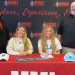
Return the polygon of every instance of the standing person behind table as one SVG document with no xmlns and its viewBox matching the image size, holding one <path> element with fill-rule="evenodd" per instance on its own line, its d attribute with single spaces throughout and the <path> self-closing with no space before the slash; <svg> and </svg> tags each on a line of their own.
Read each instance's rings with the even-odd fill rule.
<svg viewBox="0 0 75 75">
<path fill-rule="evenodd" d="M 59 40 L 60 40 L 63 47 L 62 50 L 63 55 L 64 54 L 68 52 L 72 52 L 75 53 L 75 1 L 71 3 L 70 10 L 70 14 L 63 17 L 63 19 L 61 21 L 60 25 L 59 25 L 57 33 L 58 35 Z"/>
<path fill-rule="evenodd" d="M 48 26 L 44 27 L 42 32 L 41 37 L 38 42 L 38 49 L 40 54 L 60 54 L 60 49 L 62 48 L 60 42 L 59 41 L 55 36 L 53 28 L 51 26 L 47 25 Z"/>
<path fill-rule="evenodd" d="M 9 39 L 9 32 L 7 27 L 3 19 L 2 18 L 2 11 L 0 9 L 0 53 L 6 53 L 6 46 Z"/>
<path fill-rule="evenodd" d="M 8 54 L 13 55 L 23 55 L 32 54 L 33 50 L 32 44 L 30 40 L 27 36 L 26 29 L 24 26 L 21 25 L 17 27 L 14 37 L 13 37 L 10 39 L 6 48 Z"/>
</svg>

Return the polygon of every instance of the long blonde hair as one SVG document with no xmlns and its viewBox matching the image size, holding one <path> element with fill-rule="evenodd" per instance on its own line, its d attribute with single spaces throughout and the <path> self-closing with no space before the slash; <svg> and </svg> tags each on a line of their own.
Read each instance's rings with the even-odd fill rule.
<svg viewBox="0 0 75 75">
<path fill-rule="evenodd" d="M 22 38 L 22 40 L 24 44 L 24 50 L 26 51 L 30 49 L 30 47 L 27 35 L 26 29 L 24 25 L 19 25 L 16 30 L 15 35 L 14 33 L 14 37 L 17 37 L 18 35 L 17 31 L 22 27 L 23 29 L 24 27 L 24 34 Z"/>
<path fill-rule="evenodd" d="M 45 28 L 44 26 L 41 36 L 42 44 L 41 42 L 42 46 L 42 51 L 45 52 L 46 52 L 46 37 L 45 33 L 48 28 L 49 28 L 52 33 L 51 40 L 52 52 L 53 53 L 54 53 L 55 47 L 55 36 L 53 28 L 49 25 L 48 24 Z"/>
</svg>

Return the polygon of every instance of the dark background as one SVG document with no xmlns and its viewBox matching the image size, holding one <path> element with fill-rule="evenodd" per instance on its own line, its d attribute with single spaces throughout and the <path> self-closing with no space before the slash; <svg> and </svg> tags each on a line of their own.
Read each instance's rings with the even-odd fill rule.
<svg viewBox="0 0 75 75">
<path fill-rule="evenodd" d="M 35 54 L 37 51 L 38 53 L 38 49 L 37 46 L 38 40 L 40 37 L 41 32 L 44 24 L 48 24 L 52 25 L 55 31 L 55 35 L 56 33 L 56 32 L 62 18 L 62 16 L 68 15 L 69 13 L 69 11 L 70 3 L 75 0 L 0 0 L 0 7 L 3 13 L 2 19 L 5 21 L 8 27 L 10 33 L 11 31 L 11 33 L 15 32 L 15 30 L 17 26 L 18 25 L 22 22 L 26 27 L 27 29 L 28 37 L 31 39 L 34 49 Z"/>
</svg>

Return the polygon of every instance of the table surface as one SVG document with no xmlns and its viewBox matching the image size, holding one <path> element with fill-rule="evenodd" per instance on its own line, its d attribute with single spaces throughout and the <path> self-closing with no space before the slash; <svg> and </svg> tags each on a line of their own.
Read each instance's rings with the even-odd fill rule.
<svg viewBox="0 0 75 75">
<path fill-rule="evenodd" d="M 7 63 L 11 62 L 12 63 L 16 63 L 21 62 L 16 60 L 19 58 L 41 58 L 40 54 L 36 54 L 38 53 L 34 54 L 24 55 L 11 55 L 9 56 L 9 60 L 7 61 L 0 61 L 0 64 L 2 62 L 3 63 Z M 31 62 L 35 62 L 40 63 L 40 62 L 45 63 L 45 62 L 52 63 L 68 63 L 65 61 L 64 60 L 64 55 L 62 54 L 54 54 L 53 57 L 54 55 L 54 59 L 48 60 L 33 60 L 30 62 L 30 60 L 24 61 L 21 63 L 25 62 L 23 63 L 27 62 L 31 63 Z M 68 62 L 69 63 L 75 63 L 75 62 Z"/>
<path fill-rule="evenodd" d="M 29 61 L 29 60 L 21 62 L 22 61 L 18 61 L 15 59 L 22 58 L 40 58 L 40 55 L 38 54 L 29 54 L 31 55 L 22 56 L 18 56 L 10 55 L 10 57 L 8 61 L 0 61 L 0 68 L 1 66 L 0 71 L 0 75 L 11 75 L 10 72 L 13 71 L 21 71 L 19 72 L 23 71 L 27 71 L 31 72 L 29 71 L 42 72 L 55 72 L 55 75 L 75 75 L 75 62 L 68 62 L 64 61 L 64 55 L 63 54 L 59 54 L 53 55 L 54 57 L 54 59 L 50 60 L 35 60 Z M 40 75 L 39 73 L 38 75 Z"/>
<path fill-rule="evenodd" d="M 9 60 L 7 61 L 8 62 L 4 61 L 0 61 L 2 62 L 5 62 L 7 63 L 10 62 L 14 63 L 18 63 L 17 60 L 19 58 L 41 58 L 40 54 L 36 54 L 38 53 L 34 54 L 30 54 L 25 56 L 26 55 L 11 55 L 9 56 Z M 47 61 L 48 62 L 49 61 L 53 63 L 54 62 L 55 63 L 59 63 L 57 62 L 62 63 L 60 62 L 64 63 L 65 62 L 64 59 L 64 55 L 62 54 L 57 54 L 52 56 L 54 56 L 54 59 L 49 60 L 34 60 L 30 62 L 40 62 L 38 63 L 42 62 L 45 63 Z M 23 62 L 29 62 L 29 60 L 25 61 Z"/>
</svg>

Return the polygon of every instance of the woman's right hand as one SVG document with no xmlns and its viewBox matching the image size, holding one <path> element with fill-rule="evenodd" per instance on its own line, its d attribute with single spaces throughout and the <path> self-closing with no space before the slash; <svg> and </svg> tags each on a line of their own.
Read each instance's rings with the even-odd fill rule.
<svg viewBox="0 0 75 75">
<path fill-rule="evenodd" d="M 29 53 L 25 52 L 20 52 L 20 55 L 27 55 Z"/>
</svg>

